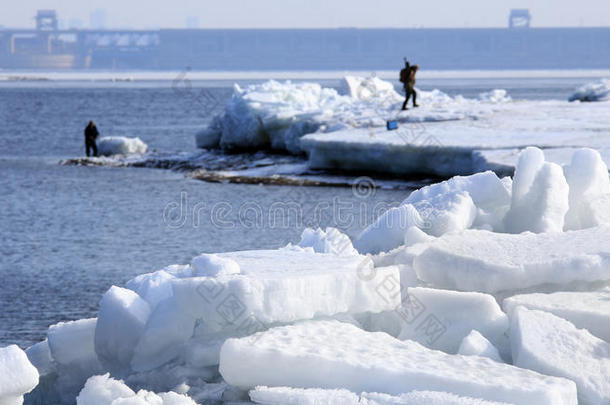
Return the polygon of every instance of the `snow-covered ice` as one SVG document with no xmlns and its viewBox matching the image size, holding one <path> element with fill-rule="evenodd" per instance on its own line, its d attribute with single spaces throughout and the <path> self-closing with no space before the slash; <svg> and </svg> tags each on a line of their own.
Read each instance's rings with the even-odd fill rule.
<svg viewBox="0 0 610 405">
<path fill-rule="evenodd" d="M 482 230 L 468 230 L 458 234 L 446 235 L 429 243 L 424 251 L 415 257 L 413 265 L 420 279 L 436 287 L 469 291 L 478 291 L 492 293 L 509 290 L 519 290 L 549 284 L 564 288 L 580 282 L 610 281 L 610 245 L 608 241 L 610 227 L 604 226 L 582 230 L 559 233 L 544 233 L 540 234 L 526 233 L 516 235 L 496 233 Z"/>
<path fill-rule="evenodd" d="M 381 393 L 366 393 L 356 394 L 344 389 L 327 389 L 311 388 L 307 389 L 284 387 L 270 387 L 260 386 L 250 391 L 250 399 L 258 404 L 265 405 L 390 405 L 509 405 L 508 403 L 482 400 L 478 398 L 464 397 L 444 392 L 432 391 L 414 391 L 395 396 Z"/>
<path fill-rule="evenodd" d="M 160 393 L 158 394 L 144 390 L 141 390 L 136 393 L 122 381 L 110 378 L 109 374 L 94 376 L 88 379 L 76 400 L 76 405 L 197 405 L 195 401 L 185 395 L 181 395 L 174 392 Z"/>
<path fill-rule="evenodd" d="M 505 229 L 511 233 L 520 233 L 526 231 L 530 231 L 538 233 L 545 232 L 561 232 L 564 227 L 565 217 L 569 207 L 569 187 L 561 167 L 557 164 L 546 162 L 543 152 L 539 149 L 531 147 L 523 151 L 519 159 L 512 184 L 512 200 L 510 209 L 504 220 Z"/>
<path fill-rule="evenodd" d="M 610 80 L 604 79 L 597 82 L 588 83 L 584 85 L 577 89 L 575 93 L 569 98 L 569 101 L 582 101 L 586 102 L 605 101 L 610 100 Z"/>
<path fill-rule="evenodd" d="M 384 333 L 374 333 L 366 332 L 352 325 L 335 321 L 307 321 L 292 325 L 274 328 L 248 338 L 230 339 L 221 348 L 220 371 L 227 383 L 244 388 L 253 388 L 260 385 L 269 386 L 285 386 L 301 388 L 343 388 L 355 392 L 380 392 L 395 395 L 416 390 L 434 390 L 495 401 L 509 401 L 516 404 L 549 403 L 556 404 L 576 404 L 576 391 L 574 383 L 568 380 L 546 376 L 493 361 L 484 357 L 451 355 L 428 349 L 418 343 L 410 341 L 402 342 Z"/>
<path fill-rule="evenodd" d="M 457 354 L 473 356 L 480 356 L 489 358 L 495 361 L 501 362 L 502 359 L 498 350 L 495 346 L 480 333 L 476 330 L 472 330 L 462 341 Z"/>
<path fill-rule="evenodd" d="M 295 153 L 301 153 L 300 138 L 306 134 L 316 132 L 331 132 L 346 128 L 353 128 L 385 125 L 385 120 L 397 115 L 403 97 L 394 90 L 392 83 L 374 77 L 363 77 L 347 76 L 344 80 L 348 95 L 340 95 L 335 89 L 325 88 L 316 83 L 300 83 L 271 81 L 242 88 L 235 84 L 233 98 L 226 104 L 224 113 L 214 118 L 210 126 L 196 135 L 197 147 L 208 148 L 219 145 L 229 149 L 253 149 L 270 147 Z M 403 114 L 399 119 L 403 121 L 441 121 L 463 119 L 465 115 L 462 111 L 456 112 L 444 105 L 458 105 L 463 103 L 463 98 L 454 99 L 436 90 L 432 92 L 420 92 L 420 100 L 431 108 L 423 114 L 413 117 Z"/>
<path fill-rule="evenodd" d="M 593 149 L 576 149 L 563 166 L 549 162 L 541 149 L 527 148 L 521 154 L 514 179 L 487 172 L 453 178 L 412 192 L 399 206 L 384 213 L 354 241 L 337 229 L 304 229 L 299 241 L 276 250 L 245 251 L 197 255 L 187 265 L 174 265 L 133 278 L 124 287 L 113 286 L 102 297 L 97 317 L 50 326 L 46 340 L 27 349 L 27 357 L 40 376 L 40 383 L 25 399 L 72 403 L 80 391 L 79 404 L 191 404 L 187 394 L 195 401 L 247 401 L 250 388 L 254 400 L 325 401 L 332 403 L 343 397 L 358 404 L 441 403 L 472 404 L 499 401 L 518 404 L 576 404 L 576 384 L 580 397 L 592 403 L 607 403 L 608 341 L 608 286 L 610 282 L 610 179 L 602 157 Z M 371 79 L 372 85 L 361 90 L 356 80 L 349 97 L 362 104 L 370 101 L 385 86 Z M 512 358 L 516 365 L 566 378 L 550 377 L 509 365 Z M 505 314 L 495 300 L 519 293 L 504 301 Z M 498 108 L 514 102 L 497 99 Z"/>
<path fill-rule="evenodd" d="M 350 238 L 335 228 L 327 227 L 325 230 L 319 229 L 306 228 L 301 235 L 301 239 L 297 246 L 304 248 L 312 248 L 315 253 L 330 253 L 338 255 L 358 255 L 358 253 L 354 247 Z"/>
<path fill-rule="evenodd" d="M 606 289 L 601 291 L 587 292 L 558 292 L 550 294 L 538 293 L 526 294 L 518 295 L 507 298 L 503 301 L 503 308 L 510 315 L 517 306 L 523 306 L 529 309 L 533 309 L 548 312 L 571 322 L 577 327 L 586 329 L 592 334 L 610 343 L 610 289 Z"/>
<path fill-rule="evenodd" d="M 200 366 L 218 363 L 211 354 L 217 353 L 223 340 L 230 336 L 244 335 L 278 322 L 293 322 L 298 320 L 344 313 L 378 312 L 395 308 L 400 303 L 400 297 L 384 297 L 377 292 L 378 285 L 387 277 L 399 278 L 398 268 L 394 267 L 376 269 L 374 274 L 369 269 L 373 264 L 363 256 L 314 253 L 312 248 L 300 248 L 271 251 L 249 251 L 217 254 L 227 265 L 241 270 L 238 274 L 219 271 L 214 262 L 214 271 L 218 277 L 200 277 L 211 272 L 201 273 L 200 261 L 196 259 L 194 265 L 171 274 L 166 271 L 160 275 L 153 273 L 129 284 L 130 288 L 139 290 L 153 278 L 161 280 L 155 289 L 160 291 L 165 283 L 168 297 L 157 303 L 135 348 L 131 365 L 133 369 L 142 371 L 155 368 L 179 356 L 192 337 L 194 345 L 204 340 L 207 349 L 203 358 L 189 359 Z"/>
<path fill-rule="evenodd" d="M 544 374 L 565 377 L 575 382 L 577 386 L 579 399 L 583 405 L 601 405 L 610 403 L 610 344 L 592 335 L 586 330 L 578 329 L 568 321 L 546 312 L 517 307 L 512 313 L 511 326 L 511 343 L 513 350 L 513 361 L 516 366 L 534 370 Z"/>
<path fill-rule="evenodd" d="M 359 395 L 344 389 L 315 389 L 317 388 L 304 389 L 284 387 L 273 387 L 259 386 L 249 392 L 250 399 L 258 404 L 265 405 L 283 405 L 287 404 L 296 405 L 331 405 L 335 404 L 348 405 L 361 405 L 361 399 Z"/>
<path fill-rule="evenodd" d="M 492 296 L 485 294 L 473 292 L 459 292 L 418 287 L 407 289 L 408 300 L 403 300 L 403 305 L 407 306 L 407 312 L 411 312 L 415 319 L 401 322 L 402 329 L 398 339 L 416 341 L 425 346 L 452 354 L 457 353 L 464 338 L 475 328 L 490 340 L 497 345 L 507 346 L 507 341 L 504 335 L 509 326 L 508 318 Z M 417 313 L 416 307 L 423 307 L 427 312 L 420 317 L 416 317 Z"/>
<path fill-rule="evenodd" d="M 0 348 L 0 404 L 5 405 L 21 405 L 23 402 L 23 395 L 30 392 L 38 385 L 39 379 L 39 375 L 36 368 L 30 362 L 25 352 L 15 345 Z"/>
<path fill-rule="evenodd" d="M 26 353 L 29 360 L 36 368 L 40 376 L 48 375 L 55 372 L 55 367 L 54 362 L 47 339 L 33 345 L 26 349 Z"/>
<path fill-rule="evenodd" d="M 407 243 L 407 232 L 411 227 L 416 227 L 433 236 L 440 236 L 446 233 L 461 231 L 473 227 L 478 227 L 499 230 L 503 229 L 502 221 L 510 206 L 511 196 L 507 183 L 500 179 L 490 171 L 465 177 L 457 176 L 446 181 L 421 188 L 415 191 L 398 206 L 387 211 L 361 233 L 354 245 L 362 253 L 374 253 L 385 252 Z"/>
<path fill-rule="evenodd" d="M 569 187 L 569 209 L 565 218 L 565 230 L 588 228 L 610 222 L 610 179 L 608 175 L 608 167 L 601 158 L 598 152 L 590 149 L 581 149 L 574 152 L 571 163 L 564 167 L 565 176 Z"/>
<path fill-rule="evenodd" d="M 139 138 L 131 138 L 119 136 L 111 136 L 109 137 L 102 137 L 97 142 L 98 152 L 100 156 L 122 155 L 135 154 L 142 154 L 146 153 L 148 146 Z"/>
<path fill-rule="evenodd" d="M 130 362 L 133 357 L 135 347 L 145 328 L 151 312 L 149 304 L 135 292 L 128 289 L 112 286 L 104 295 L 101 301 L 95 333 L 95 351 L 104 368 L 117 374 L 130 369 Z"/>
<path fill-rule="evenodd" d="M 94 341 L 97 318 L 66 322 L 63 322 L 50 326 L 47 333 L 50 351 L 57 369 L 58 377 L 56 384 L 56 390 L 64 402 L 68 402 L 75 397 L 84 383 L 90 376 L 101 372 L 103 368 L 96 354 Z"/>
<path fill-rule="evenodd" d="M 432 391 L 413 391 L 397 396 L 391 396 L 386 394 L 376 393 L 363 393 L 362 399 L 365 400 L 364 404 L 371 405 L 511 405 L 506 402 L 489 401 L 478 398 L 460 396 L 446 392 Z"/>
</svg>

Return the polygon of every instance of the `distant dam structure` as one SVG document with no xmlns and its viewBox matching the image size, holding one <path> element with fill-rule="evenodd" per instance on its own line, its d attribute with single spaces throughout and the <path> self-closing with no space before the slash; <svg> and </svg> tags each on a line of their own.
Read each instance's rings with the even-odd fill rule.
<svg viewBox="0 0 610 405">
<path fill-rule="evenodd" d="M 36 29 L 0 29 L 0 69 L 99 69 L 180 70 L 188 67 L 197 70 L 380 70 L 397 69 L 401 64 L 404 55 L 430 70 L 517 69 L 610 69 L 610 28 L 529 28 L 530 14 L 525 10 L 513 10 L 510 17 L 509 28 L 417 29 L 364 29 L 354 28 L 332 29 L 171 29 L 149 30 L 96 30 L 58 29 L 55 13 L 51 10 L 41 10 L 38 15 Z"/>
</svg>

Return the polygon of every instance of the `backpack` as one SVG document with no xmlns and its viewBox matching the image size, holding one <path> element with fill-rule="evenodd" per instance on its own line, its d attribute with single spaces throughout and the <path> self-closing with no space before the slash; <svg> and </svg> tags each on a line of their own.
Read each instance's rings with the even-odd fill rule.
<svg viewBox="0 0 610 405">
<path fill-rule="evenodd" d="M 400 72 L 400 82 L 406 84 L 409 80 L 409 70 L 411 69 L 403 68 Z"/>
</svg>

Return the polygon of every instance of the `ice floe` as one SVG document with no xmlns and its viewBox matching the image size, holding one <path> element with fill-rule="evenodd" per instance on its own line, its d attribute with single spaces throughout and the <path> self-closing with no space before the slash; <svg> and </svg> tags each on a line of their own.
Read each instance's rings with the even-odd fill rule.
<svg viewBox="0 0 610 405">
<path fill-rule="evenodd" d="M 610 227 L 605 226 L 583 230 L 558 233 L 544 233 L 540 234 L 526 233 L 516 235 L 496 233 L 482 230 L 467 230 L 460 234 L 445 235 L 428 244 L 426 249 L 414 258 L 413 265 L 420 279 L 437 287 L 467 291 L 479 291 L 493 293 L 508 290 L 520 290 L 536 286 L 554 285 L 558 288 L 568 288 L 581 282 L 610 281 L 610 245 L 607 240 L 610 231 Z"/>
<path fill-rule="evenodd" d="M 260 385 L 269 386 L 284 386 L 304 388 L 344 388 L 354 392 L 380 392 L 395 395 L 416 390 L 437 390 L 494 401 L 509 401 L 516 404 L 549 403 L 558 404 L 575 404 L 576 389 L 573 382 L 565 379 L 550 377 L 476 356 L 456 356 L 428 349 L 415 342 L 409 341 L 402 342 L 384 333 L 374 333 L 366 332 L 352 325 L 335 321 L 308 321 L 289 326 L 279 327 L 257 334 L 250 338 L 230 339 L 222 347 L 220 362 L 220 371 L 225 380 L 230 384 L 245 388 L 253 388 Z"/>
<path fill-rule="evenodd" d="M 285 387 L 271 387 L 259 386 L 249 392 L 251 400 L 258 404 L 271 405 L 284 405 L 288 404 L 295 405 L 508 405 L 508 403 L 482 400 L 478 398 L 464 397 L 444 392 L 432 391 L 414 391 L 395 396 L 381 393 L 363 393 L 359 395 L 344 389 L 320 389 L 314 388 L 304 389 Z"/>
<path fill-rule="evenodd" d="M 0 404 L 5 405 L 21 405 L 23 402 L 23 396 L 31 391 L 38 385 L 39 379 L 39 375 L 37 370 L 30 362 L 25 352 L 15 345 L 0 348 Z"/>
<path fill-rule="evenodd" d="M 582 404 L 608 403 L 608 321 L 610 313 L 607 307 L 610 279 L 610 221 L 603 214 L 609 211 L 610 182 L 606 167 L 597 151 L 578 149 L 564 166 L 548 162 L 543 151 L 532 148 L 521 153 L 514 179 L 487 172 L 453 178 L 412 192 L 399 206 L 383 214 L 354 241 L 337 229 L 305 229 L 297 242 L 275 250 L 244 251 L 197 255 L 186 265 L 174 265 L 131 279 L 124 287 L 113 286 L 102 296 L 97 317 L 50 326 L 45 340 L 27 349 L 27 362 L 37 369 L 41 383 L 24 398 L 31 404 L 43 401 L 70 404 L 80 395 L 78 403 L 145 404 L 268 401 L 375 404 L 426 403 L 482 404 L 491 401 L 519 404 L 577 404 L 577 392 Z M 7 380 L 0 373 L 0 397 L 20 398 L 34 383 L 4 395 Z M 498 304 L 505 297 L 504 313 Z"/>
<path fill-rule="evenodd" d="M 588 102 L 603 101 L 610 100 L 610 80 L 603 79 L 599 81 L 586 84 L 577 89 L 575 93 L 569 98 L 569 101 L 579 101 Z"/>
<path fill-rule="evenodd" d="M 552 314 L 535 310 L 529 310 L 523 307 L 516 307 L 512 314 L 511 327 L 511 344 L 513 348 L 513 360 L 515 365 L 534 370 L 549 375 L 565 377 L 575 382 L 577 387 L 579 400 L 585 405 L 600 405 L 610 403 L 610 344 L 592 335 L 586 330 L 578 329 L 571 323 Z"/>
<path fill-rule="evenodd" d="M 485 294 L 473 292 L 459 292 L 418 287 L 407 289 L 407 300 L 402 301 L 407 306 L 406 311 L 411 313 L 414 319 L 402 323 L 402 329 L 398 337 L 401 340 L 409 340 L 416 341 L 427 347 L 453 354 L 457 353 L 463 340 L 475 328 L 490 340 L 497 346 L 505 347 L 509 343 L 505 334 L 508 330 L 509 324 L 508 318 L 492 296 Z M 416 311 L 420 307 L 426 311 L 420 320 Z"/>
<path fill-rule="evenodd" d="M 76 405 L 197 405 L 195 401 L 186 396 L 171 392 L 162 393 L 158 394 L 144 390 L 141 390 L 136 393 L 121 381 L 110 378 L 109 374 L 90 377 L 76 399 Z"/>
<path fill-rule="evenodd" d="M 99 155 L 104 156 L 118 155 L 141 154 L 146 153 L 148 146 L 139 138 L 131 138 L 119 136 L 111 136 L 109 137 L 103 137 L 98 140 L 97 144 Z"/>
<path fill-rule="evenodd" d="M 537 293 L 518 295 L 507 298 L 503 301 L 503 308 L 508 314 L 512 314 L 515 308 L 519 306 L 551 313 L 569 321 L 577 327 L 586 329 L 592 334 L 610 343 L 610 289 L 605 289 L 601 291 L 585 292 L 560 292 L 549 294 Z"/>
<path fill-rule="evenodd" d="M 340 95 L 335 89 L 325 88 L 316 83 L 299 83 L 271 81 L 242 88 L 236 85 L 232 99 L 226 104 L 224 113 L 213 120 L 209 127 L 196 135 L 197 146 L 207 148 L 219 145 L 231 149 L 252 149 L 269 147 L 297 153 L 301 152 L 300 138 L 306 134 L 316 132 L 332 132 L 342 128 L 375 127 L 384 126 L 387 119 L 394 118 L 406 122 L 429 122 L 462 119 L 466 116 L 464 111 L 451 108 L 467 102 L 462 98 L 454 99 L 437 90 L 430 92 L 421 92 L 420 98 L 428 107 L 424 113 L 413 116 L 399 113 L 402 96 L 397 93 L 391 83 L 375 77 L 363 77 L 347 76 L 344 81 L 348 91 L 348 95 Z M 490 98 L 496 100 L 503 97 L 495 93 Z"/>
</svg>

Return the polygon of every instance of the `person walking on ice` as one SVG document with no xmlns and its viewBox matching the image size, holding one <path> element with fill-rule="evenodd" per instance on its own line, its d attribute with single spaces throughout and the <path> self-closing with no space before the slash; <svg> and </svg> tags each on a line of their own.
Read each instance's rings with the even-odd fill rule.
<svg viewBox="0 0 610 405">
<path fill-rule="evenodd" d="M 98 155 L 96 140 L 99 135 L 99 132 L 93 121 L 90 121 L 84 131 L 85 138 L 86 156 L 89 157 L 90 155 L 90 149 L 93 153 L 93 156 L 97 157 Z"/>
<path fill-rule="evenodd" d="M 411 96 L 413 96 L 413 107 L 418 107 L 417 100 L 417 93 L 415 89 L 416 74 L 419 69 L 419 65 L 412 65 L 405 59 L 405 67 L 400 72 L 400 80 L 403 84 L 405 92 L 405 100 L 402 107 L 402 110 L 408 110 L 407 106 Z"/>
</svg>

